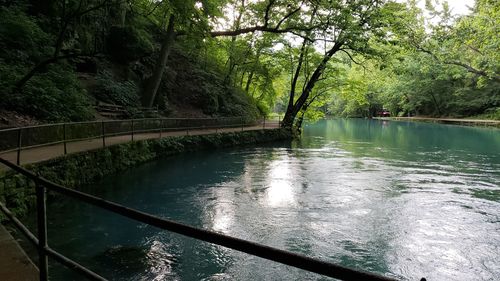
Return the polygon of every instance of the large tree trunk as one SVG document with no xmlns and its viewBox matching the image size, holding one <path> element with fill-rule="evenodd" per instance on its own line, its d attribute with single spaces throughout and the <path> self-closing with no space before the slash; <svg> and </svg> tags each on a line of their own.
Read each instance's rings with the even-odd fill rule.
<svg viewBox="0 0 500 281">
<path fill-rule="evenodd" d="M 325 55 L 319 65 L 318 65 L 308 81 L 303 90 L 302 93 L 295 103 L 293 101 L 292 91 L 290 98 L 288 106 L 282 123 L 282 127 L 292 129 L 294 121 L 300 111 L 307 109 L 308 104 L 306 102 L 316 83 L 318 81 L 332 56 L 340 49 L 343 44 L 342 42 L 337 42 Z M 293 88 L 295 87 L 293 83 Z M 301 125 L 301 123 L 297 125 Z"/>
<path fill-rule="evenodd" d="M 306 39 L 304 39 L 302 44 L 300 53 L 298 61 L 297 68 L 296 68 L 292 79 L 290 88 L 289 99 L 286 112 L 282 122 L 282 127 L 287 128 L 292 128 L 294 120 L 296 116 L 291 114 L 293 110 L 296 89 L 296 85 L 299 77 L 303 62 L 306 50 L 307 44 L 308 44 Z"/>
<path fill-rule="evenodd" d="M 171 15 L 169 21 L 166 35 L 162 43 L 160 52 L 160 56 L 155 66 L 152 77 L 150 78 L 142 97 L 142 102 L 144 106 L 148 107 L 152 107 L 156 97 L 158 89 L 160 85 L 169 55 L 173 44 L 175 39 L 174 22 L 174 17 L 175 16 Z"/>
<path fill-rule="evenodd" d="M 252 70 L 249 75 L 246 82 L 245 91 L 247 93 L 249 93 L 250 86 L 252 82 L 254 74 L 254 70 Z"/>
</svg>

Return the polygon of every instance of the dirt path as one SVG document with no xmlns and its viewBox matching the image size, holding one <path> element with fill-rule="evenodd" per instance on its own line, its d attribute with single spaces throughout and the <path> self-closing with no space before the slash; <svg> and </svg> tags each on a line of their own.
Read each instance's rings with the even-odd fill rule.
<svg viewBox="0 0 500 281">
<path fill-rule="evenodd" d="M 20 164 L 28 164 L 40 162 L 64 155 L 64 144 L 57 144 L 25 149 L 21 150 L 20 157 Z M 202 129 L 198 130 L 163 132 L 161 137 L 179 136 L 188 135 L 201 135 L 225 132 L 250 131 L 263 129 L 264 125 L 258 125 L 256 126 L 218 129 Z M 80 141 L 70 142 L 66 144 L 67 154 L 98 149 L 103 147 L 103 139 L 100 138 Z M 128 142 L 132 140 L 132 134 L 124 135 L 110 137 L 106 137 L 104 141 L 104 146 L 109 146 Z M 157 131 L 156 133 L 150 133 L 134 134 L 133 139 L 134 141 L 160 138 L 160 135 Z M 16 164 L 17 158 L 17 151 L 10 151 L 12 152 L 0 153 L 0 157 Z M 279 127 L 278 122 L 266 122 L 265 129 L 275 129 Z"/>
</svg>

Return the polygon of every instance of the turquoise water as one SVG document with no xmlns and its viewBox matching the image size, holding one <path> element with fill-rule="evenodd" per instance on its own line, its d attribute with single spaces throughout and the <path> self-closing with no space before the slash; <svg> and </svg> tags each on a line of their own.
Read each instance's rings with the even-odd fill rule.
<svg viewBox="0 0 500 281">
<path fill-rule="evenodd" d="M 406 280 L 417 280 L 422 277 L 432 280 L 500 280 L 500 130 L 421 123 L 389 122 L 351 119 L 322 121 L 305 126 L 302 140 L 260 146 L 188 153 L 148 163 L 81 189 L 85 191 L 140 210 L 195 226 L 356 268 L 367 270 Z M 110 279 L 121 280 L 328 280 L 323 277 L 237 252 L 145 226 L 73 200 L 60 197 L 49 201 L 49 240 L 52 247 Z M 79 278 L 51 262 L 52 280 L 68 280 Z"/>
</svg>

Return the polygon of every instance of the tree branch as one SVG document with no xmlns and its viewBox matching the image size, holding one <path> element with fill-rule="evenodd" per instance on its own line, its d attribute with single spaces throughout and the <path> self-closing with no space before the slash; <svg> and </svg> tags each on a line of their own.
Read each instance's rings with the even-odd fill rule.
<svg viewBox="0 0 500 281">
<path fill-rule="evenodd" d="M 483 70 L 479 70 L 471 66 L 461 62 L 455 61 L 444 61 L 443 63 L 447 64 L 452 65 L 460 66 L 464 68 L 469 72 L 482 76 L 490 77 L 489 76 L 487 72 Z M 500 76 L 496 75 L 491 77 L 498 80 L 500 80 Z"/>
<path fill-rule="evenodd" d="M 298 7 L 290 12 L 286 15 L 277 23 L 276 28 L 278 29 L 284 21 L 285 21 L 290 17 L 292 16 L 299 11 L 300 11 L 301 7 L 300 5 L 299 7 Z"/>
<path fill-rule="evenodd" d="M 275 0 L 270 0 L 267 6 L 266 7 L 264 19 L 264 26 L 266 27 L 268 26 L 269 18 L 269 13 L 273 4 L 275 3 Z"/>
<path fill-rule="evenodd" d="M 346 51 L 347 50 L 343 48 L 338 50 L 341 51 L 348 55 L 348 56 L 352 62 L 353 62 L 358 65 L 362 67 L 366 70 L 366 68 L 363 64 L 358 62 L 352 57 L 350 53 Z"/>
<path fill-rule="evenodd" d="M 229 36 L 236 36 L 249 33 L 253 33 L 259 31 L 279 34 L 290 33 L 314 43 L 315 39 L 310 37 L 300 32 L 308 33 L 315 29 L 320 27 L 325 26 L 325 23 L 319 23 L 319 24 L 307 27 L 299 26 L 289 26 L 284 28 L 280 28 L 288 19 L 301 10 L 301 5 L 295 9 L 292 10 L 282 17 L 275 26 L 271 27 L 269 25 L 269 15 L 271 11 L 273 5 L 276 1 L 274 0 L 270 0 L 266 7 L 263 24 L 244 28 L 239 28 L 234 30 L 214 31 L 208 32 L 212 37 Z"/>
<path fill-rule="evenodd" d="M 56 62 L 60 60 L 71 58 L 95 57 L 98 54 L 83 54 L 71 53 L 73 54 L 68 54 L 60 56 L 52 57 L 43 61 L 39 63 L 35 66 L 22 78 L 16 83 L 14 87 L 13 92 L 16 92 L 20 90 L 35 74 L 43 69 L 49 65 Z"/>
<path fill-rule="evenodd" d="M 472 66 L 462 62 L 456 61 L 444 61 L 442 60 L 436 55 L 431 51 L 424 48 L 419 45 L 414 46 L 416 49 L 428 54 L 436 60 L 437 62 L 449 65 L 453 65 L 460 66 L 469 72 L 477 75 L 493 79 L 497 81 L 500 81 L 500 76 L 495 74 L 493 75 L 489 75 L 486 71 L 474 68 Z"/>
</svg>

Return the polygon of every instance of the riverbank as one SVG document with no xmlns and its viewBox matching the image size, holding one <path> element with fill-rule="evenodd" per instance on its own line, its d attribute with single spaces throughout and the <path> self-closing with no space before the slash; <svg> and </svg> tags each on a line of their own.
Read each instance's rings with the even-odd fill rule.
<svg viewBox="0 0 500 281">
<path fill-rule="evenodd" d="M 208 149 L 239 146 L 292 139 L 289 131 L 284 129 L 257 130 L 199 135 L 179 136 L 166 137 L 161 139 L 151 139 L 128 142 L 102 148 L 65 155 L 41 162 L 24 166 L 30 170 L 53 182 L 72 188 L 91 183 L 106 176 L 126 169 L 145 162 L 183 152 Z M 16 216 L 23 216 L 34 206 L 34 183 L 21 176 L 6 170 L 0 177 L 0 198 Z"/>
<path fill-rule="evenodd" d="M 500 127 L 500 121 L 496 120 L 469 119 L 445 118 L 441 118 L 419 117 L 374 117 L 374 119 L 382 120 L 399 121 L 406 121 L 425 122 L 460 125 L 475 126 L 485 126 Z"/>
</svg>

